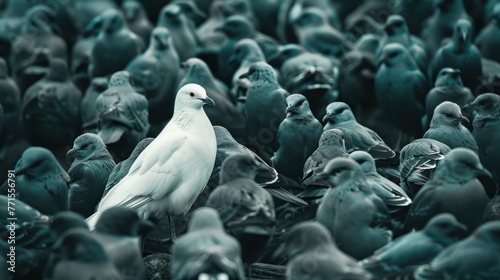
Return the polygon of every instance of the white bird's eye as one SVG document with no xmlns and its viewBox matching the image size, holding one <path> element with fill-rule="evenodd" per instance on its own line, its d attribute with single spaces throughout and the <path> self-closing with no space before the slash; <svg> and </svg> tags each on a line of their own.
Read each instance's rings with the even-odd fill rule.
<svg viewBox="0 0 500 280">
<path fill-rule="evenodd" d="M 188 94 L 192 97 L 194 97 L 195 94 L 192 92 L 191 92 Z"/>
</svg>

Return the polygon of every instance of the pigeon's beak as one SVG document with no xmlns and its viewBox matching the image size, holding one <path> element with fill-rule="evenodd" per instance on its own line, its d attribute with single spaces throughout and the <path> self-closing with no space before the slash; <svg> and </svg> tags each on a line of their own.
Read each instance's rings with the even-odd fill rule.
<svg viewBox="0 0 500 280">
<path fill-rule="evenodd" d="M 331 115 L 330 114 L 326 114 L 323 118 L 322 121 L 324 123 L 328 121 L 331 117 Z"/>
<path fill-rule="evenodd" d="M 459 119 L 462 123 L 470 123 L 470 122 L 465 116 L 461 115 L 460 114 Z"/>
<path fill-rule="evenodd" d="M 212 106 L 215 106 L 215 104 L 214 100 L 210 98 L 207 96 L 206 98 L 202 99 L 200 98 L 204 104 Z"/>
<path fill-rule="evenodd" d="M 461 71 L 459 69 L 455 69 L 452 73 L 451 71 L 451 76 L 454 77 L 459 77 L 461 75 Z"/>
<path fill-rule="evenodd" d="M 244 79 L 249 77 L 249 73 L 248 72 L 241 74 L 239 77 L 239 79 Z"/>
<path fill-rule="evenodd" d="M 460 109 L 465 112 L 470 112 L 474 111 L 474 110 L 476 106 L 477 105 L 473 102 L 468 104 L 467 104 Z"/>
<path fill-rule="evenodd" d="M 464 225 L 460 223 L 456 223 L 453 231 L 454 235 L 460 237 L 464 236 L 467 232 L 468 230 L 467 226 Z"/>
<path fill-rule="evenodd" d="M 461 32 L 462 38 L 464 42 L 467 40 L 468 35 L 466 31 L 462 30 Z"/>
<path fill-rule="evenodd" d="M 21 175 L 24 174 L 25 171 L 29 169 L 29 166 L 24 166 L 22 165 L 18 167 L 16 166 L 15 170 L 15 174 L 17 175 Z"/>
<path fill-rule="evenodd" d="M 485 168 L 484 167 L 482 164 L 478 164 L 475 169 L 477 176 L 485 176 L 489 178 L 493 178 L 493 176 L 491 172 Z"/>
<path fill-rule="evenodd" d="M 387 56 L 384 54 L 377 60 L 376 64 L 378 68 L 379 67 L 383 64 L 385 64 L 387 60 Z"/>
<path fill-rule="evenodd" d="M 68 157 L 74 157 L 76 153 L 78 150 L 78 149 L 74 147 L 68 151 L 66 155 Z"/>
</svg>

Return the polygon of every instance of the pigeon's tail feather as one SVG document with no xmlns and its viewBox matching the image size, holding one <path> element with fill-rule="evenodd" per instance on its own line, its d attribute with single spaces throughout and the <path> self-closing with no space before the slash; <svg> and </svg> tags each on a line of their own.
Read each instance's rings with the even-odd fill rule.
<svg viewBox="0 0 500 280">
<path fill-rule="evenodd" d="M 86 219 L 86 222 L 90 231 L 92 231 L 94 230 L 100 215 L 99 216 L 99 212 L 96 212 L 90 216 Z"/>
<path fill-rule="evenodd" d="M 296 205 L 302 206 L 306 206 L 309 204 L 308 203 L 300 198 L 289 192 L 283 189 L 279 188 L 266 188 L 267 191 L 273 196 L 279 199 Z"/>
<path fill-rule="evenodd" d="M 428 265 L 426 265 L 418 268 L 414 275 L 415 279 L 418 280 L 442 280 L 448 278 L 441 272 L 436 270 L 432 267 Z"/>
</svg>

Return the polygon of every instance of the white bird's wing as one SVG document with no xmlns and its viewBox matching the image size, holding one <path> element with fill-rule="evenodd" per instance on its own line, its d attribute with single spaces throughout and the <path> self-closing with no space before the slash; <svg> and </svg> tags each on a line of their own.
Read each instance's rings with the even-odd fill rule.
<svg viewBox="0 0 500 280">
<path fill-rule="evenodd" d="M 167 134 L 168 139 L 164 141 L 154 141 L 144 150 L 131 167 L 128 174 L 103 198 L 99 205 L 99 211 L 116 206 L 124 206 L 129 208 L 136 209 L 148 202 L 152 200 L 160 199 L 178 187 L 179 176 L 178 175 L 182 168 L 178 163 L 183 161 L 186 151 L 182 152 L 182 148 L 186 142 L 188 136 L 186 131 L 179 130 L 174 133 Z"/>
</svg>

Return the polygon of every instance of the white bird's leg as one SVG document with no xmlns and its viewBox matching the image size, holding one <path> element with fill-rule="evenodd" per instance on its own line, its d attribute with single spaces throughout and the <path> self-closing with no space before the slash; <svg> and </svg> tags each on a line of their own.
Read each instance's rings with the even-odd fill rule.
<svg viewBox="0 0 500 280">
<path fill-rule="evenodd" d="M 171 234 L 171 241 L 173 242 L 177 241 L 177 238 L 175 228 L 175 223 L 173 219 L 173 217 L 172 215 L 168 215 L 169 219 L 169 222 Z"/>
</svg>

